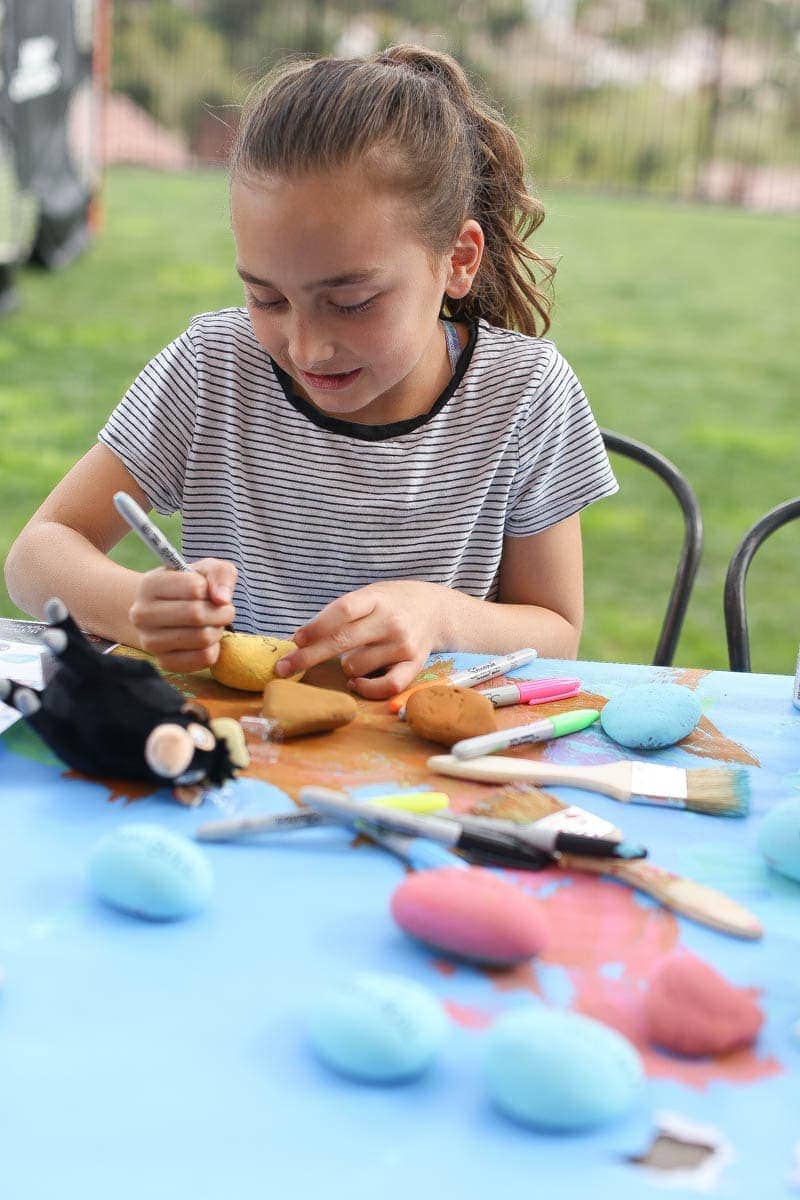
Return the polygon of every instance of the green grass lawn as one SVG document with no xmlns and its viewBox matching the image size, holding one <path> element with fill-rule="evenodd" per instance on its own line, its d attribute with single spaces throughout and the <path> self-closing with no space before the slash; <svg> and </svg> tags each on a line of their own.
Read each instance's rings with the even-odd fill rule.
<svg viewBox="0 0 800 1200">
<path fill-rule="evenodd" d="M 585 385 L 599 423 L 657 446 L 683 470 L 699 494 L 706 526 L 706 552 L 676 659 L 681 666 L 726 666 L 721 591 L 727 563 L 744 529 L 767 509 L 800 491 L 798 480 L 798 332 L 795 287 L 800 258 L 797 222 L 789 218 L 555 191 L 544 196 L 549 216 L 539 235 L 539 247 L 560 258 L 553 336 Z M 225 179 L 215 172 L 170 176 L 118 169 L 107 178 L 106 228 L 89 254 L 58 275 L 28 270 L 20 275 L 22 310 L 0 321 L 0 408 L 4 433 L 0 456 L 0 557 L 47 491 L 92 443 L 106 415 L 144 363 L 184 327 L 193 313 L 241 302 L 227 221 Z M 678 549 L 681 524 L 676 504 L 659 481 L 626 463 L 617 464 L 622 494 L 591 508 L 585 516 L 587 611 L 582 657 L 647 662 L 654 647 Z M 776 535 L 755 560 L 748 589 L 753 665 L 756 670 L 790 673 L 800 636 L 797 599 L 800 570 L 800 528 L 789 526 Z M 152 565 L 147 551 L 129 536 L 113 556 L 142 570 Z M 1 585 L 0 614 L 18 614 Z M 164 525 L 177 538 L 176 521 Z"/>
</svg>

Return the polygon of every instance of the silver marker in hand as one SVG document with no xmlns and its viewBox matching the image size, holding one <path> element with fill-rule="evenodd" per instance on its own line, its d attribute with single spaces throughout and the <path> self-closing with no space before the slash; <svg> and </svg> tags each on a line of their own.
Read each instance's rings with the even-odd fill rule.
<svg viewBox="0 0 800 1200">
<path fill-rule="evenodd" d="M 114 494 L 113 501 L 117 510 L 130 527 L 153 552 L 168 569 L 187 571 L 192 569 L 183 557 L 172 545 L 163 533 L 150 519 L 134 499 L 123 490 Z"/>
</svg>

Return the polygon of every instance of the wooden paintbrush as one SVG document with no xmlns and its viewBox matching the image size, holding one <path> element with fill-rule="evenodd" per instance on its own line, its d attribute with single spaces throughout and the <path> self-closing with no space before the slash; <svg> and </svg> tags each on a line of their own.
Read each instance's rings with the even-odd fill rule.
<svg viewBox="0 0 800 1200">
<path fill-rule="evenodd" d="M 486 783 L 526 783 L 570 786 L 596 791 L 623 802 L 645 803 L 663 807 L 674 807 L 717 816 L 745 816 L 749 807 L 749 778 L 744 768 L 715 768 L 687 769 L 637 761 L 623 761 L 597 766 L 577 766 L 495 755 L 460 761 L 452 755 L 438 755 L 427 759 L 430 770 L 446 775 Z"/>
<path fill-rule="evenodd" d="M 763 931 L 757 918 L 737 902 L 720 892 L 657 867 L 646 861 L 626 861 L 618 859 L 595 859 L 561 854 L 555 862 L 563 869 L 596 873 L 613 877 L 653 897 L 666 907 L 709 927 L 740 938 L 759 939 Z M 495 795 L 476 801 L 469 812 L 481 817 L 526 823 L 547 818 L 567 829 L 582 828 L 593 829 L 593 822 L 605 823 L 579 807 L 567 805 L 548 793 L 524 784 L 519 786 L 507 786 Z M 603 830 L 604 836 L 621 835 L 614 827 Z"/>
</svg>

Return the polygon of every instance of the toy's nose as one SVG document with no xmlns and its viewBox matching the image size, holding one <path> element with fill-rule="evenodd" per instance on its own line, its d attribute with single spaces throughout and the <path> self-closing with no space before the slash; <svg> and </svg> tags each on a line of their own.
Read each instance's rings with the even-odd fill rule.
<svg viewBox="0 0 800 1200">
<path fill-rule="evenodd" d="M 186 771 L 194 756 L 195 746 L 188 732 L 183 726 L 173 723 L 165 723 L 153 728 L 146 741 L 144 752 L 146 762 L 154 773 L 166 779 L 175 779 Z"/>
</svg>

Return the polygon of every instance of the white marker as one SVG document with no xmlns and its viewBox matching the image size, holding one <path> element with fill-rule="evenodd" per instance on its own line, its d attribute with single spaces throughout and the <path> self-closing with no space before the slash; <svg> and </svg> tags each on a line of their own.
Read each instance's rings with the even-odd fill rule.
<svg viewBox="0 0 800 1200">
<path fill-rule="evenodd" d="M 524 725 L 473 737 L 456 742 L 451 748 L 451 754 L 458 760 L 472 759 L 516 746 L 544 741 L 581 731 L 597 721 L 601 715 L 598 709 L 579 709 L 570 711 Z"/>
<path fill-rule="evenodd" d="M 438 679 L 415 685 L 394 697 L 389 704 L 390 710 L 403 715 L 406 701 L 413 692 L 436 684 L 450 686 L 471 687 L 495 676 L 505 674 L 532 661 L 539 656 L 534 648 L 525 648 L 496 658 L 455 673 L 447 678 Z"/>
<path fill-rule="evenodd" d="M 130 527 L 153 552 L 168 569 L 187 571 L 192 569 L 183 557 L 172 545 L 163 533 L 153 523 L 134 499 L 124 491 L 118 491 L 113 498 L 114 504 L 120 514 Z"/>
</svg>

